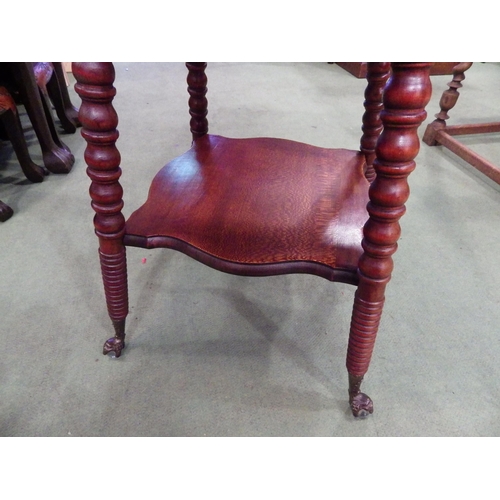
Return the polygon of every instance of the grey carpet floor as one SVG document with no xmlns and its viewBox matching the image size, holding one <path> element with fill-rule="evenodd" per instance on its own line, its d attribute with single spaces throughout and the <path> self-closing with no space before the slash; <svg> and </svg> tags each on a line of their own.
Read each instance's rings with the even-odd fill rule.
<svg viewBox="0 0 500 500">
<path fill-rule="evenodd" d="M 410 183 L 412 192 L 402 224 L 402 234 L 372 363 L 362 387 L 375 401 L 375 414 L 364 420 L 354 420 L 348 408 L 345 356 L 354 288 L 306 275 L 246 278 L 218 273 L 174 251 L 128 249 L 130 312 L 127 328 L 128 347 L 119 360 L 101 356 L 102 342 L 112 334 L 104 303 L 83 155 L 85 143 L 79 133 L 62 137 L 77 159 L 69 175 L 49 175 L 41 185 L 26 182 L 8 144 L 1 143 L 0 198 L 15 210 L 13 218 L 0 225 L 0 436 L 499 436 L 500 361 L 500 265 L 500 188 L 447 150 L 422 145 Z M 276 136 L 324 146 L 358 148 L 365 82 L 327 63 L 217 63 L 209 66 L 209 120 L 211 132 L 233 137 Z M 145 200 L 152 176 L 170 159 L 190 148 L 184 65 L 177 63 L 120 63 L 116 65 L 116 108 L 120 118 L 119 129 L 126 217 Z M 498 121 L 500 64 L 476 64 L 469 70 L 460 99 L 449 123 Z M 499 135 L 464 138 L 474 149 L 500 165 Z M 431 121 L 450 76 L 432 77 L 435 91 L 428 110 Z M 42 162 L 33 131 L 26 125 L 34 160 Z M 79 99 L 71 86 L 72 101 L 79 106 Z"/>
</svg>

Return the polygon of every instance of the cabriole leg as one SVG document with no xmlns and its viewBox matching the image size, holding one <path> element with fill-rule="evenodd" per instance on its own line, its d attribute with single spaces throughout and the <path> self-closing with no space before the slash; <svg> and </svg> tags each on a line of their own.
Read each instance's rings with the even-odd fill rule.
<svg viewBox="0 0 500 500">
<path fill-rule="evenodd" d="M 109 63 L 74 63 L 73 72 L 77 82 L 75 89 L 82 99 L 82 104 L 79 111 L 79 119 L 82 124 L 82 135 L 87 142 L 85 157 L 88 167 L 87 172 L 91 180 L 90 193 L 93 208 L 96 213 L 94 220 L 95 231 L 99 239 L 99 254 L 107 306 L 115 331 L 115 336 L 105 342 L 103 354 L 114 353 L 117 358 L 125 346 L 125 319 L 128 313 L 128 302 L 126 256 L 123 238 L 125 231 L 125 220 L 121 211 L 123 207 L 122 195 L 123 191 L 119 181 L 121 175 L 120 162 L 120 155 L 115 145 L 118 135 L 117 127 L 118 118 L 111 102 L 116 92 L 113 86 L 115 74 L 113 65 Z"/>
</svg>

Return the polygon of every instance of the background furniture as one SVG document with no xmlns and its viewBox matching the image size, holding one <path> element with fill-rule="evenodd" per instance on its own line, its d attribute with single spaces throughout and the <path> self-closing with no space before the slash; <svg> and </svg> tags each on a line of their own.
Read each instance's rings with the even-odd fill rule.
<svg viewBox="0 0 500 500">
<path fill-rule="evenodd" d="M 187 63 L 190 121 L 193 144 L 190 150 L 167 164 L 153 180 L 147 201 L 125 222 L 122 197 L 120 155 L 116 147 L 118 118 L 111 102 L 115 94 L 113 65 L 109 63 L 75 63 L 72 68 L 77 82 L 75 89 L 82 99 L 79 116 L 87 146 L 85 157 L 91 182 L 90 193 L 95 213 L 94 223 L 99 242 L 99 252 L 108 312 L 115 330 L 115 336 L 106 341 L 102 352 L 119 357 L 125 345 L 125 322 L 128 312 L 126 246 L 176 249 L 217 270 L 248 276 L 266 276 L 289 273 L 307 273 L 357 286 L 352 317 L 347 358 L 350 406 L 354 416 L 366 416 L 373 411 L 372 400 L 359 389 L 369 365 L 384 301 L 384 292 L 392 271 L 392 258 L 400 234 L 399 219 L 404 213 L 408 191 L 407 178 L 415 166 L 414 159 L 419 149 L 417 129 L 426 116 L 425 107 L 430 97 L 429 63 L 393 63 L 390 84 L 386 86 L 391 67 L 388 63 L 369 63 L 361 151 L 321 148 L 282 139 L 263 138 L 232 139 L 208 134 L 205 63 Z"/>
<path fill-rule="evenodd" d="M 465 73 L 473 64 L 469 62 L 467 63 L 460 63 L 455 66 L 453 70 L 453 79 L 448 85 L 448 89 L 444 91 L 440 101 L 440 112 L 434 116 L 437 118 L 431 123 L 427 127 L 424 134 L 423 141 L 430 146 L 442 145 L 460 157 L 471 165 L 496 182 L 500 184 L 500 167 L 494 164 L 480 155 L 476 153 L 470 148 L 453 137 L 463 135 L 496 133 L 500 132 L 500 122 L 496 122 L 469 124 L 463 124 L 448 126 L 446 122 L 449 118 L 448 112 L 456 105 L 459 95 L 458 89 L 462 88 L 462 82 L 465 78 Z"/>
<path fill-rule="evenodd" d="M 26 178 L 32 182 L 41 182 L 49 171 L 55 173 L 69 173 L 74 163 L 74 157 L 69 148 L 61 141 L 52 114 L 52 105 L 56 112 L 63 130 L 67 133 L 74 133 L 79 125 L 78 110 L 72 105 L 65 81 L 62 63 L 39 63 L 13 62 L 11 63 L 0 63 L 0 138 L 10 141 Z M 41 148 L 45 167 L 38 166 L 31 159 L 25 139 L 16 104 L 16 100 L 24 106 L 30 118 Z M 0 201 L 0 221 L 7 221 L 13 214 L 12 208 Z"/>
<path fill-rule="evenodd" d="M 32 182 L 41 182 L 47 172 L 41 167 L 37 165 L 32 161 L 24 136 L 16 105 L 13 98 L 5 87 L 0 87 L 0 136 L 10 140 L 24 174 Z M 10 218 L 14 213 L 11 207 L 0 201 L 0 222 L 4 222 Z"/>
<path fill-rule="evenodd" d="M 336 64 L 354 76 L 358 78 L 366 78 L 367 74 L 367 67 L 368 63 L 364 62 L 337 62 Z M 430 74 L 433 75 L 442 75 L 451 74 L 453 71 L 453 69 L 457 63 L 455 62 L 434 62 L 431 67 Z"/>
<path fill-rule="evenodd" d="M 0 63 L 0 73 L 6 87 L 13 96 L 23 104 L 32 124 L 42 151 L 44 165 L 51 173 L 69 173 L 74 163 L 74 157 L 69 149 L 60 139 L 55 127 L 50 110 L 41 95 L 35 72 L 37 68 L 38 78 L 42 82 L 39 69 L 46 63 L 14 62 L 16 63 Z"/>
</svg>

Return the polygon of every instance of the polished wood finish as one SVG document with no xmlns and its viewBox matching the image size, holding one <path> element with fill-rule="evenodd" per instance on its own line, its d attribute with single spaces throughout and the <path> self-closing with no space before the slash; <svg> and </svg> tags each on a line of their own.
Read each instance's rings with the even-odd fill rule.
<svg viewBox="0 0 500 500">
<path fill-rule="evenodd" d="M 390 63 L 368 63 L 367 68 L 367 78 L 368 84 L 365 93 L 365 100 L 364 102 L 365 112 L 362 119 L 362 128 L 363 134 L 360 143 L 360 150 L 365 155 L 366 161 L 366 170 L 365 175 L 369 182 L 373 181 L 376 175 L 373 166 L 373 162 L 376 156 L 375 151 L 376 145 L 383 128 L 380 114 L 383 109 L 383 92 L 390 74 L 391 67 Z"/>
<path fill-rule="evenodd" d="M 399 220 L 404 213 L 409 192 L 407 178 L 415 166 L 414 159 L 419 149 L 417 129 L 426 116 L 425 108 L 431 93 L 428 63 L 393 63 L 391 76 L 383 94 L 383 108 L 380 101 L 389 66 L 382 64 L 373 64 L 366 94 L 363 152 L 315 147 L 290 140 L 267 138 L 234 139 L 208 134 L 205 63 L 188 63 L 189 112 L 191 116 L 192 148 L 163 167 L 153 181 L 146 201 L 125 223 L 122 213 L 122 190 L 120 184 L 120 156 L 115 146 L 117 118 L 112 106 L 114 71 L 110 63 L 81 63 L 73 65 L 77 91 L 82 98 L 80 116 L 87 145 L 85 155 L 92 184 L 90 191 L 95 217 L 108 310 L 115 327 L 115 336 L 106 342 L 104 352 L 120 355 L 124 345 L 127 294 L 125 245 L 149 248 L 164 247 L 176 249 L 218 270 L 249 276 L 304 272 L 318 275 L 333 281 L 343 281 L 357 286 L 353 310 L 346 363 L 349 376 L 349 399 L 353 415 L 363 417 L 374 411 L 371 399 L 360 391 L 361 382 L 368 368 L 383 307 L 385 288 L 390 279 L 400 231 Z M 370 184 L 365 177 L 366 158 L 373 159 L 374 178 Z"/>
<path fill-rule="evenodd" d="M 305 265 L 308 272 L 332 279 L 355 282 L 358 262 L 361 252 L 362 228 L 367 218 L 368 184 L 363 174 L 364 158 L 360 153 L 346 150 L 328 150 L 286 140 L 266 138 L 246 139 L 230 139 L 206 134 L 195 141 L 191 150 L 168 164 L 153 180 L 147 202 L 131 216 L 126 225 L 126 241 L 145 247 L 167 247 L 179 249 L 221 270 L 247 275 L 268 275 L 302 271 Z"/>
<path fill-rule="evenodd" d="M 194 140 L 208 132 L 208 127 L 207 112 L 208 102 L 206 97 L 207 89 L 207 78 L 205 74 L 207 63 L 196 63 L 186 63 L 188 70 L 188 74 L 187 78 L 189 98 L 188 104 L 191 117 L 190 126 L 193 139 Z"/>
<path fill-rule="evenodd" d="M 447 148 L 482 173 L 496 182 L 500 184 L 500 167 L 475 152 L 469 147 L 454 138 L 454 136 L 465 135 L 496 133 L 500 132 L 500 122 L 494 122 L 475 124 L 465 124 L 448 126 L 446 122 L 449 118 L 448 112 L 456 105 L 459 95 L 458 89 L 462 88 L 462 82 L 465 78 L 465 73 L 473 64 L 469 62 L 467 63 L 460 63 L 455 66 L 453 70 L 453 79 L 448 85 L 448 89 L 444 91 L 440 101 L 440 112 L 435 115 L 436 119 L 428 125 L 424 134 L 423 140 L 427 145 L 432 146 L 440 145 Z"/>
<path fill-rule="evenodd" d="M 364 252 L 359 261 L 358 268 L 359 283 L 356 292 L 350 331 L 347 358 L 347 368 L 350 378 L 350 386 L 349 390 L 351 406 L 355 415 L 364 415 L 373 411 L 373 404 L 367 396 L 360 392 L 359 385 L 368 368 L 372 354 L 384 302 L 385 288 L 390 279 L 393 267 L 392 255 L 396 250 L 401 231 L 399 220 L 406 210 L 404 205 L 409 195 L 407 177 L 415 168 L 414 160 L 419 150 L 418 128 L 426 116 L 425 108 L 431 96 L 431 89 L 428 64 L 415 64 L 392 63 L 392 75 L 385 90 L 383 100 L 384 110 L 380 113 L 384 129 L 377 144 L 374 166 L 376 177 L 370 186 L 369 193 L 370 201 L 367 206 L 369 218 L 364 227 L 362 245 Z"/>
<path fill-rule="evenodd" d="M 90 193 L 93 208 L 96 213 L 94 220 L 95 231 L 99 241 L 99 253 L 108 313 L 115 329 L 115 335 L 106 342 L 103 349 L 104 354 L 112 352 L 118 357 L 125 346 L 125 319 L 128 313 L 127 271 L 123 239 L 125 232 L 125 220 L 121 211 L 123 207 L 122 195 L 123 191 L 119 181 L 121 175 L 120 156 L 115 144 L 119 135 L 117 129 L 118 117 L 111 103 L 116 92 L 113 86 L 115 75 L 112 63 L 86 63 L 72 66 L 77 82 L 75 89 L 83 100 L 79 112 L 79 119 L 83 127 L 82 134 L 86 141 L 85 160 L 88 165 L 87 173 L 91 180 Z"/>
</svg>

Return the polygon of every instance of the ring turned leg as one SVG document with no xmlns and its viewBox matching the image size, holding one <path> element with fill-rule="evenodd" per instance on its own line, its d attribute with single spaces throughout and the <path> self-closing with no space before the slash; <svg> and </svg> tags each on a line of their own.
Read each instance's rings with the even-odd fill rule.
<svg viewBox="0 0 500 500">
<path fill-rule="evenodd" d="M 116 92 L 113 85 L 115 73 L 112 63 L 75 63 L 72 68 L 77 82 L 75 89 L 82 99 L 79 114 L 79 119 L 82 125 L 82 135 L 87 142 L 85 157 L 88 166 L 87 173 L 91 180 L 90 193 L 93 208 L 96 213 L 94 220 L 95 231 L 99 239 L 99 255 L 108 312 L 115 330 L 115 336 L 107 340 L 103 348 L 103 354 L 113 353 L 119 358 L 125 345 L 125 319 L 128 313 L 128 301 L 126 255 L 123 239 L 125 232 L 125 220 L 121 211 L 123 207 L 122 195 L 123 191 L 119 181 L 121 175 L 120 156 L 115 144 L 119 134 L 117 130 L 118 117 L 111 103 Z"/>
<path fill-rule="evenodd" d="M 383 107 L 379 114 L 384 128 L 375 147 L 376 157 L 373 164 L 376 175 L 369 189 L 369 202 L 367 206 L 369 218 L 364 227 L 362 245 L 364 252 L 359 261 L 358 270 L 359 284 L 355 296 L 346 363 L 349 376 L 349 401 L 354 417 L 365 417 L 373 412 L 373 403 L 370 398 L 360 391 L 361 382 L 369 367 L 384 303 L 385 288 L 390 279 L 393 267 L 392 256 L 396 250 L 400 232 L 399 218 L 405 213 L 405 203 L 409 194 L 407 178 L 415 167 L 414 159 L 419 150 L 418 128 L 426 116 L 425 107 L 430 98 L 431 88 L 429 76 L 430 63 L 392 63 L 392 75 L 383 95 Z"/>
</svg>

